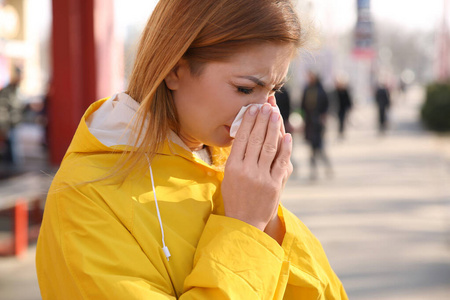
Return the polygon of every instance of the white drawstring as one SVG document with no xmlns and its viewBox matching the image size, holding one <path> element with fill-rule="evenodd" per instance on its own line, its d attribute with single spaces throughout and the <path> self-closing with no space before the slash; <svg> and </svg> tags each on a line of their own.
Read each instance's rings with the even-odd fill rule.
<svg viewBox="0 0 450 300">
<path fill-rule="evenodd" d="M 170 252 L 168 248 L 165 244 L 165 238 L 164 231 L 161 219 L 158 203 L 156 195 L 156 191 L 155 187 L 154 182 L 150 161 L 146 153 L 146 158 L 148 162 L 150 175 L 151 179 L 152 186 L 154 197 L 157 213 L 158 218 L 160 226 L 162 237 L 162 245 L 163 245 L 162 249 L 168 261 L 169 261 L 169 257 L 171 256 Z"/>
</svg>

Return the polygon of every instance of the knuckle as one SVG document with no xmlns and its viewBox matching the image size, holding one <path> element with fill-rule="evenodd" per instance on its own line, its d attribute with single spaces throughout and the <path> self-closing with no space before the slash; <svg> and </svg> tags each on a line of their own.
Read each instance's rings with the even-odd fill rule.
<svg viewBox="0 0 450 300">
<path fill-rule="evenodd" d="M 239 131 L 238 131 L 236 135 L 235 140 L 237 140 L 239 142 L 245 142 L 247 141 L 249 137 L 247 133 L 242 131 L 243 130 Z"/>
<path fill-rule="evenodd" d="M 257 136 L 250 136 L 249 140 L 249 144 L 253 145 L 258 146 L 262 145 L 263 141 L 263 139 L 261 137 Z"/>
<path fill-rule="evenodd" d="M 269 154 L 275 154 L 277 151 L 277 146 L 273 144 L 267 143 L 266 142 L 263 146 L 263 151 Z"/>
<path fill-rule="evenodd" d="M 258 115 L 257 122 L 263 124 L 267 124 L 268 121 L 270 117 L 271 113 L 266 114 L 261 111 L 260 112 Z"/>
<path fill-rule="evenodd" d="M 288 166 L 292 166 L 292 165 L 289 159 L 285 158 L 281 158 L 278 160 L 278 164 L 281 168 L 286 169 L 290 167 Z"/>
<path fill-rule="evenodd" d="M 291 163 L 290 162 L 286 170 L 285 171 L 285 180 L 291 176 L 293 172 L 293 167 Z"/>
</svg>

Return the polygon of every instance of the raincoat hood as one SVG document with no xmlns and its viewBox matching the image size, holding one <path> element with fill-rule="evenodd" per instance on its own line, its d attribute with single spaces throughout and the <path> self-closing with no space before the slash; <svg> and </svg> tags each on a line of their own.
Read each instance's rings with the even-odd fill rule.
<svg viewBox="0 0 450 300">
<path fill-rule="evenodd" d="M 130 149 L 134 144 L 136 137 L 133 131 L 134 123 L 139 106 L 139 103 L 126 94 L 122 92 L 95 102 L 90 106 L 81 119 L 77 132 L 72 141 L 64 157 L 73 153 L 100 153 L 109 152 L 120 153 Z M 167 139 L 158 154 L 175 155 L 179 155 L 188 159 L 192 159 L 201 164 L 206 163 L 193 153 L 173 131 L 169 131 Z M 223 148 L 213 147 L 209 147 L 210 149 L 213 163 L 211 167 L 218 171 L 223 170 L 225 163 L 230 151 L 230 147 Z"/>
</svg>

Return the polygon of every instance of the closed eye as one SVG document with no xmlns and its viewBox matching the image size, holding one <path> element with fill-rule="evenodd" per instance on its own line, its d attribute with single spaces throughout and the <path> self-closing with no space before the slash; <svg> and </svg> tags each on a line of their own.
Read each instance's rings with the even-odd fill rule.
<svg viewBox="0 0 450 300">
<path fill-rule="evenodd" d="M 240 93 L 247 94 L 247 95 L 252 93 L 253 92 L 253 88 L 237 87 L 238 92 Z"/>
</svg>

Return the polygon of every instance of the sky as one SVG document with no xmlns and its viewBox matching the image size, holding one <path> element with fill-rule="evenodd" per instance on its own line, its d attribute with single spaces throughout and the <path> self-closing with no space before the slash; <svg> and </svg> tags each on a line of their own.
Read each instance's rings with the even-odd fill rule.
<svg viewBox="0 0 450 300">
<path fill-rule="evenodd" d="M 407 28 L 428 30 L 432 30 L 442 21 L 444 4 L 444 0 L 374 0 L 372 4 L 373 15 L 381 20 L 385 19 L 401 25 Z M 450 14 L 450 1 L 448 1 L 447 10 L 447 20 Z"/>
<path fill-rule="evenodd" d="M 421 30 L 428 31 L 436 28 L 442 18 L 443 12 L 444 0 L 371 0 L 371 11 L 373 19 L 379 22 L 387 22 L 406 29 L 413 30 Z M 314 12 L 314 18 L 324 30 L 331 30 L 344 31 L 352 28 L 356 20 L 356 4 L 357 0 L 297 0 L 301 2 L 311 1 L 315 7 Z M 118 0 L 114 0 L 118 16 L 117 21 L 120 28 L 127 23 L 131 22 L 144 24 L 157 2 L 156 0 L 140 1 Z M 448 6 L 448 20 L 450 16 L 450 0 L 448 0 Z M 446 23 L 450 24 L 450 20 Z"/>
<path fill-rule="evenodd" d="M 388 22 L 400 27 L 411 30 L 434 30 L 439 22 L 442 18 L 443 13 L 444 0 L 371 0 L 371 10 L 372 18 L 378 22 Z M 317 16 L 319 20 L 326 20 L 331 23 L 329 27 L 341 30 L 352 28 L 356 20 L 356 0 L 312 0 L 318 7 L 318 11 Z"/>
<path fill-rule="evenodd" d="M 430 31 L 435 29 L 442 21 L 444 1 L 447 1 L 447 23 L 450 27 L 450 0 L 371 0 L 371 11 L 373 19 L 379 22 L 388 22 L 405 29 Z M 357 0 L 296 0 L 301 3 L 311 1 L 315 7 L 315 11 L 314 15 L 316 20 L 324 29 L 342 31 L 350 29 L 354 26 L 356 19 L 356 4 Z M 137 1 L 123 0 L 114 0 L 116 16 L 117 28 L 125 28 L 127 24 L 133 23 L 138 24 L 144 24 L 151 13 L 158 0 Z M 44 0 L 39 3 L 45 6 L 44 12 L 50 13 L 50 0 Z"/>
</svg>

